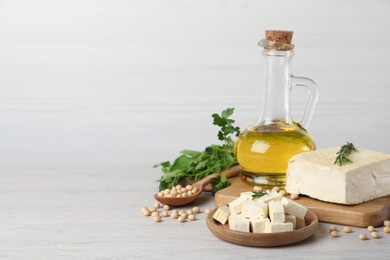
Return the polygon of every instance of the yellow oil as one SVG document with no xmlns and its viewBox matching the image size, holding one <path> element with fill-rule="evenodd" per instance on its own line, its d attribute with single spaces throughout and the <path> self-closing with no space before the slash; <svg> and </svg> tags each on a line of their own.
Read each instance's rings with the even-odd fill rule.
<svg viewBox="0 0 390 260">
<path fill-rule="evenodd" d="M 243 170 L 242 178 L 246 181 L 269 186 L 284 186 L 286 179 L 286 172 L 289 159 L 293 156 L 300 153 L 315 150 L 315 144 L 311 136 L 298 124 L 294 124 L 290 125 L 282 122 L 276 122 L 270 125 L 254 125 L 249 127 L 241 134 L 236 143 L 235 151 L 237 159 Z"/>
</svg>

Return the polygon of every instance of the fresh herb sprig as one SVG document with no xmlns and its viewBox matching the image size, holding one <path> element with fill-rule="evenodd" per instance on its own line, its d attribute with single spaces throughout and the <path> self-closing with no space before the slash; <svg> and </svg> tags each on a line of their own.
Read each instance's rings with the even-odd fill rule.
<svg viewBox="0 0 390 260">
<path fill-rule="evenodd" d="M 221 175 L 217 177 L 212 179 L 211 181 L 214 186 L 213 185 L 212 192 L 211 190 L 213 197 L 217 191 L 222 189 L 230 185 L 226 177 Z"/>
<path fill-rule="evenodd" d="M 218 134 L 218 139 L 224 142 L 222 145 L 216 145 L 214 144 L 207 147 L 202 151 L 184 150 L 180 152 L 182 154 L 172 162 L 167 161 L 156 165 L 153 167 L 157 167 L 161 166 L 161 169 L 165 174 L 159 179 L 160 185 L 159 187 L 160 191 L 177 185 L 182 179 L 194 179 L 195 181 L 217 172 L 221 172 L 237 164 L 238 164 L 234 152 L 234 142 L 231 136 L 237 136 L 241 133 L 239 127 L 236 127 L 232 124 L 236 121 L 230 118 L 234 111 L 234 108 L 228 108 L 222 112 L 221 115 L 216 114 L 212 114 L 213 124 L 220 127 Z M 213 194 L 219 189 L 226 187 L 229 183 L 225 177 L 220 176 L 212 180 L 214 185 Z"/>
<path fill-rule="evenodd" d="M 267 194 L 267 193 L 266 191 L 262 191 L 258 192 L 254 191 L 252 194 L 252 200 L 258 199 L 259 198 Z"/>
<path fill-rule="evenodd" d="M 347 163 L 352 163 L 352 161 L 348 158 L 346 157 L 350 155 L 352 151 L 356 151 L 357 153 L 357 150 L 353 144 L 348 142 L 346 143 L 348 144 L 343 145 L 337 153 L 337 157 L 336 158 L 334 164 L 339 164 L 337 165 L 341 166 Z"/>
</svg>

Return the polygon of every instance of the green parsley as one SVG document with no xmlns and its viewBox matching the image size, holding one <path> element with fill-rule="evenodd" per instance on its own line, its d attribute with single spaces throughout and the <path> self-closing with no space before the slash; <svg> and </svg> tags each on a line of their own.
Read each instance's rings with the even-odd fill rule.
<svg viewBox="0 0 390 260">
<path fill-rule="evenodd" d="M 214 196 L 217 191 L 222 189 L 230 185 L 226 177 L 224 176 L 218 176 L 218 177 L 211 179 L 212 184 L 214 185 L 212 189 L 212 195 Z"/>
<path fill-rule="evenodd" d="M 159 189 L 160 191 L 165 189 L 174 187 L 184 179 L 193 179 L 196 181 L 205 177 L 213 173 L 218 173 L 238 164 L 234 152 L 234 142 L 231 136 L 239 136 L 240 132 L 240 128 L 233 125 L 235 121 L 229 117 L 234 113 L 234 108 L 228 108 L 222 112 L 221 115 L 216 114 L 212 114 L 213 124 L 221 128 L 218 133 L 218 139 L 224 142 L 222 145 L 213 144 L 207 147 L 202 151 L 184 150 L 180 152 L 182 154 L 172 162 L 167 161 L 156 165 L 153 167 L 160 167 L 164 174 L 159 180 L 160 184 Z M 220 176 L 212 180 L 214 185 L 213 194 L 218 190 L 228 186 L 228 180 L 224 177 Z"/>
</svg>

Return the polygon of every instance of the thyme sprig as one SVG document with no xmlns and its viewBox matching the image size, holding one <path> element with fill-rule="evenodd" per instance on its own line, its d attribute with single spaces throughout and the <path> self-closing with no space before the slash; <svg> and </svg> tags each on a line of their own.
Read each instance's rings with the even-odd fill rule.
<svg viewBox="0 0 390 260">
<path fill-rule="evenodd" d="M 341 166 L 347 163 L 352 163 L 352 161 L 348 158 L 346 157 L 350 155 L 352 151 L 357 151 L 355 147 L 352 143 L 347 142 L 347 144 L 343 145 L 337 153 L 337 156 L 335 160 L 334 164 L 339 164 L 337 165 Z"/>
<path fill-rule="evenodd" d="M 254 191 L 252 194 L 252 200 L 258 199 L 259 198 L 267 194 L 267 193 L 266 191 L 262 191 L 258 192 Z"/>
</svg>

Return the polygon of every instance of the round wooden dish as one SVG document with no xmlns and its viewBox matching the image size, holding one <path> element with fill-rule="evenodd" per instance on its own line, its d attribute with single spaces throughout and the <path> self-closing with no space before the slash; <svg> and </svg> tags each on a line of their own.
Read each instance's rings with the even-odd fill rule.
<svg viewBox="0 0 390 260">
<path fill-rule="evenodd" d="M 296 230 L 287 232 L 271 233 L 262 233 L 242 232 L 229 230 L 229 224 L 223 225 L 213 219 L 212 217 L 216 210 L 215 208 L 208 216 L 206 220 L 207 225 L 210 230 L 214 235 L 223 240 L 233 243 L 247 246 L 262 247 L 270 247 L 283 246 L 293 244 L 304 240 L 308 238 L 313 235 L 317 228 L 318 224 L 318 218 L 313 212 L 309 210 L 306 214 L 305 219 L 306 227 Z"/>
</svg>

